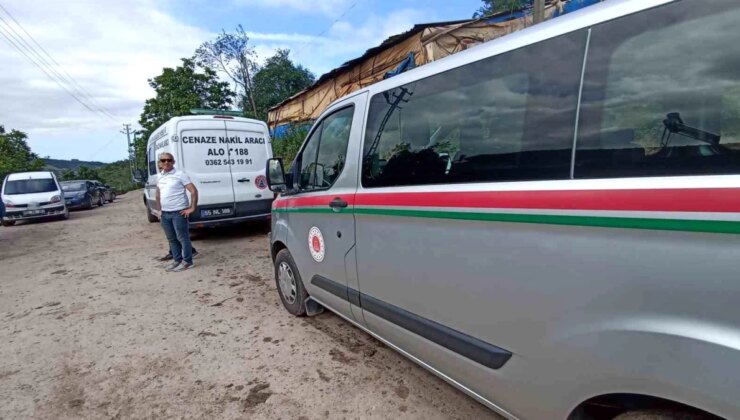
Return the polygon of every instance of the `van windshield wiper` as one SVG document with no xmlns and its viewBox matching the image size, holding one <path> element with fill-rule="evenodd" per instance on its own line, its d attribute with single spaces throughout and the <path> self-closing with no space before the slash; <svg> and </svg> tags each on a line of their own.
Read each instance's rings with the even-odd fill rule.
<svg viewBox="0 0 740 420">
<path fill-rule="evenodd" d="M 661 139 L 661 147 L 666 147 L 670 142 L 673 135 L 674 134 L 682 135 L 714 146 L 719 146 L 720 136 L 719 135 L 690 126 L 685 124 L 681 117 L 679 112 L 672 112 L 667 114 L 667 118 L 663 120 L 664 130 Z"/>
</svg>

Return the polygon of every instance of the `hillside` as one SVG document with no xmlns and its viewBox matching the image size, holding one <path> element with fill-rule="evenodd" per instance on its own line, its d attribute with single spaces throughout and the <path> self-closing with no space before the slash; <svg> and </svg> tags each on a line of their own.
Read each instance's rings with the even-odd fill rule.
<svg viewBox="0 0 740 420">
<path fill-rule="evenodd" d="M 79 167 L 84 166 L 90 168 L 98 168 L 102 167 L 106 165 L 106 163 L 94 161 L 83 161 L 75 159 L 70 160 L 43 158 L 43 159 L 46 164 L 45 168 L 56 172 L 60 173 L 64 170 L 70 169 L 76 171 Z"/>
</svg>

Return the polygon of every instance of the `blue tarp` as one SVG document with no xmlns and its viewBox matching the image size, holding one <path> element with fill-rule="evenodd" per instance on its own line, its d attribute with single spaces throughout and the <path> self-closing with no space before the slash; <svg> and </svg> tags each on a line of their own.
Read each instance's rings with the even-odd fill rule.
<svg viewBox="0 0 740 420">
<path fill-rule="evenodd" d="M 394 70 L 389 71 L 385 73 L 384 78 L 385 79 L 392 77 L 401 73 L 405 71 L 410 70 L 416 67 L 415 62 L 415 56 L 413 51 L 408 54 L 407 58 L 402 61 Z"/>
</svg>

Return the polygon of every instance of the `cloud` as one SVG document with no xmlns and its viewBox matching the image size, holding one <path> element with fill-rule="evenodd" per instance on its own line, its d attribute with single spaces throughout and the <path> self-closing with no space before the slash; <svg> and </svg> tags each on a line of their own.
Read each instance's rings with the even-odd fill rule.
<svg viewBox="0 0 740 420">
<path fill-rule="evenodd" d="M 293 59 L 308 67 L 319 75 L 329 71 L 346 61 L 359 56 L 368 49 L 376 46 L 389 37 L 406 31 L 412 28 L 414 24 L 431 21 L 431 17 L 427 12 L 410 8 L 395 11 L 383 16 L 375 14 L 368 14 L 361 24 L 355 24 L 345 20 L 336 21 L 329 29 L 325 35 L 307 42 L 287 44 L 291 49 Z"/>
<path fill-rule="evenodd" d="M 98 131 L 102 128 L 117 131 L 122 123 L 133 123 L 137 121 L 145 100 L 154 94 L 146 80 L 159 74 L 164 66 L 177 66 L 181 57 L 191 56 L 198 45 L 212 36 L 208 31 L 179 22 L 146 1 L 134 0 L 124 4 L 120 2 L 99 2 L 92 0 L 44 3 L 12 0 L 3 4 L 33 37 L 94 100 L 84 100 L 94 108 L 96 103 L 115 116 L 116 122 L 87 110 L 11 46 L 0 35 L 0 62 L 4 63 L 0 80 L 3 96 L 0 106 L 1 124 L 28 132 L 34 143 L 44 149 L 44 138 L 63 136 L 66 131 L 70 135 L 85 136 L 84 132 Z M 108 139 L 87 138 L 92 150 Z M 0 12 L 5 22 L 12 22 L 5 13 Z M 13 26 L 17 32 L 24 35 L 19 27 Z M 0 20 L 0 28 L 8 27 Z M 39 49 L 28 39 L 29 44 Z"/>
<path fill-rule="evenodd" d="M 234 0 L 234 3 L 241 6 L 252 6 L 268 8 L 284 9 L 288 9 L 302 13 L 321 14 L 332 17 L 337 17 L 358 2 L 357 1 L 351 2 L 351 0 Z"/>
</svg>

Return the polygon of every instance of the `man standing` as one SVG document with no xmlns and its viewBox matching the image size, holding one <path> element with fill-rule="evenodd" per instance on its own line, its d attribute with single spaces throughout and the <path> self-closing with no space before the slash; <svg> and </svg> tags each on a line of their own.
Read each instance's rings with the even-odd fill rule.
<svg viewBox="0 0 740 420">
<path fill-rule="evenodd" d="M 174 158 L 172 154 L 166 152 L 159 154 L 159 162 L 162 166 L 162 170 L 158 178 L 156 193 L 156 207 L 160 212 L 161 225 L 169 242 L 174 261 L 166 267 L 166 271 L 183 271 L 194 267 L 192 257 L 192 249 L 188 226 L 188 216 L 195 211 L 197 204 L 198 192 L 186 173 L 174 168 Z M 191 201 L 189 206 L 186 191 L 191 193 Z"/>
</svg>

